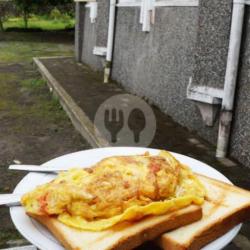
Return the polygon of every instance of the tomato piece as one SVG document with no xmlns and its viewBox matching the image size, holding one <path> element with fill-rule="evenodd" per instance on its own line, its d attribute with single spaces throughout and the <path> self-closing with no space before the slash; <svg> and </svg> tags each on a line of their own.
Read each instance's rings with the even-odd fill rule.
<svg viewBox="0 0 250 250">
<path fill-rule="evenodd" d="M 47 206 L 48 204 L 47 199 L 48 193 L 45 194 L 40 197 L 39 197 L 38 201 L 40 205 L 40 211 L 43 213 L 47 213 Z"/>
<path fill-rule="evenodd" d="M 153 162 L 150 164 L 150 168 L 153 173 L 158 173 L 156 172 L 160 171 L 161 167 L 160 164 Z"/>
</svg>

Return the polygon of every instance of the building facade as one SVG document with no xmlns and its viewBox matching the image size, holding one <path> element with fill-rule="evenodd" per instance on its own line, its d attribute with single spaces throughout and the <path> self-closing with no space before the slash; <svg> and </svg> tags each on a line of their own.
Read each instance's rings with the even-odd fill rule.
<svg viewBox="0 0 250 250">
<path fill-rule="evenodd" d="M 188 0 L 97 0 L 97 2 L 76 2 L 76 38 L 75 43 L 76 59 L 87 64 L 95 70 L 103 71 L 108 62 L 111 67 L 111 78 L 119 83 L 130 92 L 148 99 L 176 121 L 187 128 L 196 131 L 199 135 L 215 145 L 219 144 L 217 153 L 221 155 L 227 153 L 245 165 L 250 166 L 250 8 L 248 0 Z M 112 63 L 108 59 L 110 36 L 113 37 L 112 52 Z M 110 15 L 111 11 L 115 11 L 114 21 Z M 114 25 L 112 36 L 110 32 L 112 26 L 111 21 Z"/>
</svg>

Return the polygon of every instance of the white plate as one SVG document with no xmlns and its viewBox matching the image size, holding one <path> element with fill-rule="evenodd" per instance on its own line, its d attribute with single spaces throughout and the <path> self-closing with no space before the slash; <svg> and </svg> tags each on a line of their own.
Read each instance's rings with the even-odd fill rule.
<svg viewBox="0 0 250 250">
<path fill-rule="evenodd" d="M 109 156 L 120 155 L 131 155 L 143 153 L 148 150 L 151 154 L 155 155 L 160 151 L 155 149 L 128 147 L 114 147 L 112 148 L 104 148 L 92 149 L 69 154 L 56 158 L 47 162 L 42 165 L 51 166 L 61 166 L 70 168 L 75 166 L 79 166 L 87 167 L 92 165 L 104 158 Z M 26 215 L 22 207 L 11 207 L 10 210 L 11 217 L 16 227 L 20 233 L 34 245 L 43 250 L 62 250 L 64 249 L 49 231 L 40 224 Z M 191 167 L 193 171 L 212 177 L 216 179 L 230 183 L 230 182 L 226 177 L 216 170 L 209 166 L 199 161 L 183 155 L 175 153 L 172 154 L 181 162 Z M 14 193 L 24 193 L 30 191 L 38 185 L 49 181 L 56 176 L 52 174 L 30 173 L 23 178 L 15 188 Z M 233 238 L 237 235 L 242 225 L 238 225 L 224 235 L 203 248 L 203 250 L 217 250 L 221 249 L 231 242 Z"/>
</svg>

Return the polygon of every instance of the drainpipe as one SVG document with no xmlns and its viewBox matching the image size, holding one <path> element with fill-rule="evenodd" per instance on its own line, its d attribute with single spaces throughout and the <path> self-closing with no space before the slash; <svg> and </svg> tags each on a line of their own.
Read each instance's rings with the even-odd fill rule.
<svg viewBox="0 0 250 250">
<path fill-rule="evenodd" d="M 90 5 L 90 17 L 91 23 L 95 23 L 96 21 L 98 9 L 98 5 L 97 2 L 91 2 L 89 3 Z"/>
<path fill-rule="evenodd" d="M 219 131 L 218 136 L 216 156 L 222 158 L 226 156 L 228 149 L 233 110 L 235 93 L 237 77 L 240 51 L 242 34 L 244 17 L 245 4 L 245 0 L 235 0 L 233 6 L 233 10 L 230 35 L 229 48 L 227 62 L 226 72 L 225 77 L 223 98 L 222 102 L 221 113 L 219 124 Z"/>
<path fill-rule="evenodd" d="M 144 0 L 143 12 L 142 25 L 142 31 L 147 32 L 151 31 L 150 30 L 150 15 L 152 0 Z"/>
<path fill-rule="evenodd" d="M 155 0 L 142 0 L 141 3 L 140 20 L 141 25 L 142 23 L 142 31 L 145 32 L 149 32 L 150 30 L 151 23 L 154 23 L 155 11 Z"/>
<path fill-rule="evenodd" d="M 110 76 L 111 72 L 112 57 L 113 51 L 114 33 L 115 27 L 115 23 L 116 5 L 116 0 L 110 0 L 109 18 L 108 35 L 107 48 L 106 61 L 104 71 L 104 83 L 108 83 L 109 81 Z"/>
</svg>

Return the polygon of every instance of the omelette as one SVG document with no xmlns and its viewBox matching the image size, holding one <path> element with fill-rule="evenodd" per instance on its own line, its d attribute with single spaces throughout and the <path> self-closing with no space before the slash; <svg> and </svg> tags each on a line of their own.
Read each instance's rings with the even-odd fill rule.
<svg viewBox="0 0 250 250">
<path fill-rule="evenodd" d="M 115 156 L 106 158 L 99 162 L 91 168 L 74 168 L 59 174 L 55 179 L 50 182 L 37 187 L 35 190 L 27 193 L 22 197 L 21 202 L 27 212 L 35 215 L 56 217 L 58 220 L 67 225 L 81 230 L 98 231 L 104 230 L 124 221 L 137 221 L 147 216 L 160 215 L 185 207 L 193 203 L 199 205 L 203 204 L 205 193 L 205 189 L 196 177 L 188 167 L 181 164 L 173 155 L 166 151 L 160 151 L 159 155 L 153 156 L 146 152 L 144 155 L 124 156 Z"/>
</svg>

